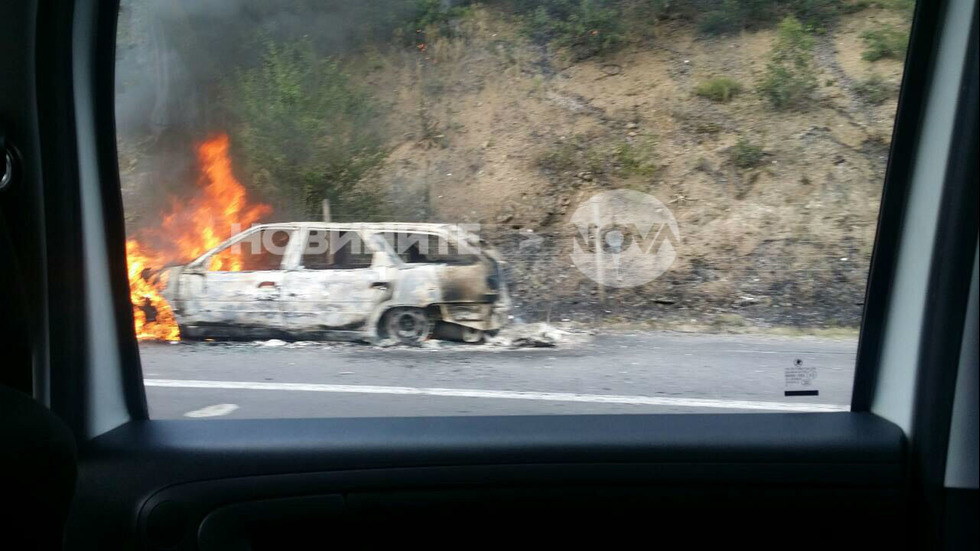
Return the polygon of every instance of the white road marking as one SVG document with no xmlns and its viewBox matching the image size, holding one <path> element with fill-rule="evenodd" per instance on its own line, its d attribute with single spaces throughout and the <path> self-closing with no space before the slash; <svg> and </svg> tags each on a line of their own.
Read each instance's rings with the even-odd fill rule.
<svg viewBox="0 0 980 551">
<path fill-rule="evenodd" d="M 849 405 L 734 400 L 618 395 L 606 395 L 548 392 L 514 391 L 471 389 L 427 388 L 365 385 L 349 385 L 296 383 L 158 379 L 144 379 L 144 385 L 150 387 L 212 389 L 287 391 L 429 396 L 471 398 L 509 399 L 660 406 L 756 410 L 798 412 L 837 412 L 850 410 Z"/>
<path fill-rule="evenodd" d="M 202 417 L 212 417 L 223 416 L 231 413 L 239 408 L 239 406 L 235 404 L 215 404 L 196 410 L 191 411 L 184 414 L 185 417 L 199 418 Z"/>
</svg>

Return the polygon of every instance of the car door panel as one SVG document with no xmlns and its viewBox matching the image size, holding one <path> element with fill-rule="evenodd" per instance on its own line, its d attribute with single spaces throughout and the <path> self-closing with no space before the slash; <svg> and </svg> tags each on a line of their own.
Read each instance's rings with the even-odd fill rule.
<svg viewBox="0 0 980 551">
<path fill-rule="evenodd" d="M 294 264 L 284 273 L 282 304 L 285 329 L 296 335 L 314 335 L 326 331 L 349 331 L 362 329 L 378 305 L 386 296 L 389 285 L 387 268 L 374 261 L 374 251 L 357 230 L 333 227 L 313 227 L 302 233 Z"/>
<path fill-rule="evenodd" d="M 386 281 L 380 268 L 367 268 L 348 270 L 294 270 L 286 272 L 283 277 L 283 313 L 285 326 L 288 330 L 301 333 L 328 330 L 354 330 L 361 329 L 385 294 Z"/>
<path fill-rule="evenodd" d="M 250 549 L 303 547 L 304 542 L 352 543 L 358 548 L 421 544 L 431 547 L 502 546 L 520 542 L 612 545 L 640 541 L 697 548 L 697 543 L 753 542 L 757 548 L 811 548 L 823 545 L 847 548 L 869 542 L 901 548 L 898 532 L 887 528 L 906 519 L 905 440 L 900 428 L 871 414 L 832 413 L 823 414 L 572 416 L 370 419 L 148 421 L 131 423 L 92 441 L 86 452 L 91 459 L 81 471 L 79 496 L 88 496 L 75 504 L 68 547 L 84 547 L 78 539 L 99 534 L 107 548 L 176 549 Z M 128 473 L 110 497 L 95 491 L 112 471 Z M 112 520 L 135 514 L 133 527 Z"/>
<path fill-rule="evenodd" d="M 201 323 L 242 326 L 265 327 L 279 327 L 282 323 L 282 314 L 279 303 L 284 273 L 279 270 L 248 272 L 207 272 L 199 276 L 204 279 L 201 286 L 202 291 L 196 308 L 188 304 L 188 310 L 197 312 L 196 320 Z"/>
<path fill-rule="evenodd" d="M 215 249 L 191 264 L 180 275 L 178 318 L 183 326 L 200 325 L 235 328 L 281 329 L 283 324 L 281 300 L 284 275 L 283 267 L 289 262 L 296 245 L 295 230 L 288 227 L 258 227 L 245 232 L 222 247 Z"/>
</svg>

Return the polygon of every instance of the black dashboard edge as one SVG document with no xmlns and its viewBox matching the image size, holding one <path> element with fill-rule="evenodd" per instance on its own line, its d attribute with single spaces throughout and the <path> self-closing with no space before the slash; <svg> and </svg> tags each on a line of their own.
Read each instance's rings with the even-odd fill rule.
<svg viewBox="0 0 980 551">
<path fill-rule="evenodd" d="M 609 485 L 613 487 L 682 488 L 722 488 L 733 484 L 758 488 L 785 488 L 792 492 L 828 485 L 849 496 L 875 495 L 899 508 L 906 483 L 906 438 L 899 427 L 870 413 L 825 413 L 609 415 L 242 420 L 133 421 L 84 444 L 77 496 L 97 496 L 75 501 L 68 531 L 69 548 L 84 548 L 93 540 L 126 548 L 152 537 L 147 516 L 176 502 L 183 503 L 180 518 L 193 524 L 217 507 L 260 500 L 336 494 L 363 495 L 395 489 L 501 487 Z M 851 498 L 837 497 L 833 503 L 844 503 Z"/>
</svg>

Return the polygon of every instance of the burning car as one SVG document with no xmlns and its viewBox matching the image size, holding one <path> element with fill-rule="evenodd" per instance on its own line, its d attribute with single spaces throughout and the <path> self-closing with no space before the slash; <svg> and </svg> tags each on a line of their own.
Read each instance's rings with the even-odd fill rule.
<svg viewBox="0 0 980 551">
<path fill-rule="evenodd" d="M 170 267 L 159 274 L 164 299 L 170 304 L 182 338 L 255 338 L 284 337 L 306 339 L 342 337 L 392 340 L 415 344 L 432 336 L 476 342 L 497 331 L 505 322 L 510 305 L 500 257 L 474 234 L 454 225 L 411 223 L 348 223 L 300 222 L 253 226 L 182 266 Z"/>
</svg>

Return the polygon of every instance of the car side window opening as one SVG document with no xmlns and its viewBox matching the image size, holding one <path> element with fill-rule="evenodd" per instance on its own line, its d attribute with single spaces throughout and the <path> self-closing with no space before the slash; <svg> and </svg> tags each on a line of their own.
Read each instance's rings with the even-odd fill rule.
<svg viewBox="0 0 980 551">
<path fill-rule="evenodd" d="M 372 267 L 373 252 L 357 231 L 317 230 L 309 230 L 300 263 L 301 269 L 316 270 L 361 269 Z"/>
<path fill-rule="evenodd" d="M 445 236 L 435 234 L 408 232 L 385 232 L 381 234 L 405 264 L 425 264 L 436 263 L 460 265 L 472 264 L 478 262 L 478 257 L 461 249 L 457 242 Z"/>
<path fill-rule="evenodd" d="M 276 270 L 280 269 L 293 232 L 289 230 L 269 228 L 254 232 L 216 252 L 210 259 L 208 271 L 215 272 L 261 271 Z"/>
</svg>

